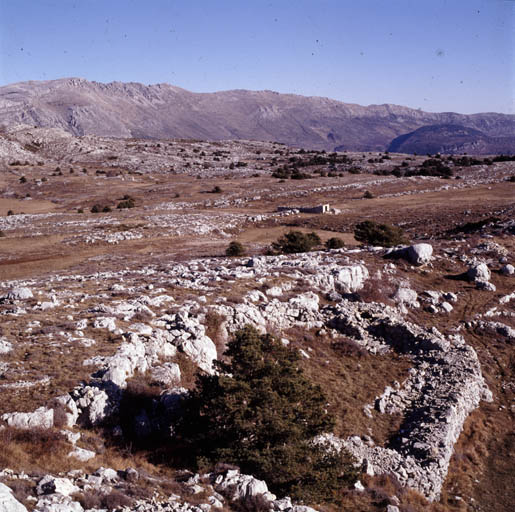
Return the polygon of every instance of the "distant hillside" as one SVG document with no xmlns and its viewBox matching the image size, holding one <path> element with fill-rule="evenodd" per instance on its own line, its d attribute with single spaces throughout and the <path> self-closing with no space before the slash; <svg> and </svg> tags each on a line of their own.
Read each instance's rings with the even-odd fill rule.
<svg viewBox="0 0 515 512">
<path fill-rule="evenodd" d="M 492 113 L 465 115 L 453 113 L 429 113 L 401 106 L 385 104 L 366 107 L 319 97 L 308 97 L 264 91 L 237 90 L 213 93 L 195 93 L 167 84 L 148 85 L 116 82 L 105 84 L 78 78 L 67 78 L 51 81 L 31 81 L 0 87 L 0 125 L 9 126 L 19 123 L 48 127 L 60 127 L 75 135 L 92 134 L 119 137 L 169 138 L 191 138 L 211 140 L 235 139 L 272 140 L 300 147 L 330 150 L 386 150 L 393 139 L 427 125 L 457 125 L 478 130 L 489 137 L 509 137 L 515 133 L 515 116 Z"/>
<path fill-rule="evenodd" d="M 479 130 L 459 125 L 446 124 L 444 125 L 432 125 L 422 127 L 412 132 L 399 136 L 392 141 L 388 148 L 389 152 L 427 154 L 425 153 L 461 154 L 465 153 L 481 155 L 505 153 L 515 153 L 515 136 L 509 137 L 491 137 Z"/>
</svg>

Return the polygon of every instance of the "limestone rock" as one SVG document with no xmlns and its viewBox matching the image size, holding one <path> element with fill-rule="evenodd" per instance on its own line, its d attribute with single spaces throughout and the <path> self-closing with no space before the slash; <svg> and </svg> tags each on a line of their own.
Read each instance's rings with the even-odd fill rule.
<svg viewBox="0 0 515 512">
<path fill-rule="evenodd" d="M 75 447 L 68 455 L 68 457 L 72 457 L 77 459 L 83 462 L 85 462 L 95 457 L 96 453 L 93 451 L 85 449 L 79 447 Z"/>
<path fill-rule="evenodd" d="M 418 296 L 416 291 L 409 288 L 404 287 L 400 287 L 396 292 L 394 296 L 394 300 L 398 303 L 412 308 L 416 308 L 420 307 L 420 303 L 418 301 Z"/>
<path fill-rule="evenodd" d="M 514 275 L 515 273 L 515 268 L 514 266 L 510 264 L 507 264 L 503 266 L 500 271 L 502 275 Z"/>
<path fill-rule="evenodd" d="M 406 257 L 412 264 L 417 265 L 421 265 L 429 263 L 431 259 L 433 251 L 433 247 L 429 244 L 425 243 L 420 243 L 409 246 L 406 251 Z"/>
<path fill-rule="evenodd" d="M 385 255 L 385 258 L 390 258 L 395 259 L 402 258 L 417 266 L 423 265 L 429 263 L 432 257 L 433 249 L 431 245 L 426 243 L 421 243 L 419 244 L 415 244 L 410 246 L 393 248 L 388 250 Z"/>
<path fill-rule="evenodd" d="M 0 512 L 27 512 L 26 507 L 19 502 L 13 495 L 12 490 L 6 485 L 0 482 Z"/>
<path fill-rule="evenodd" d="M 89 425 L 97 425 L 113 414 L 115 407 L 106 391 L 94 386 L 85 386 L 75 390 L 73 394 L 77 406 L 81 412 L 79 417 L 80 421 Z"/>
<path fill-rule="evenodd" d="M 369 276 L 368 270 L 365 266 L 360 264 L 361 265 L 354 265 L 344 266 L 332 270 L 332 273 L 336 290 L 345 293 L 353 293 L 359 291 L 363 286 L 365 281 Z"/>
<path fill-rule="evenodd" d="M 22 429 L 41 428 L 46 429 L 54 427 L 54 410 L 45 407 L 41 407 L 32 412 L 20 412 L 6 413 L 2 415 L 2 419 L 7 422 L 8 425 L 12 427 Z"/>
<path fill-rule="evenodd" d="M 12 345 L 9 341 L 4 338 L 0 338 L 0 354 L 6 354 L 12 351 Z"/>
<path fill-rule="evenodd" d="M 33 293 L 29 288 L 25 287 L 17 287 L 12 289 L 6 294 L 1 297 L 1 299 L 6 299 L 11 301 L 14 300 L 25 300 L 33 298 Z"/>
<path fill-rule="evenodd" d="M 112 331 L 116 330 L 116 322 L 114 317 L 100 317 L 94 320 L 93 327 L 96 328 L 104 328 L 112 332 Z"/>
<path fill-rule="evenodd" d="M 271 494 L 268 490 L 266 482 L 257 479 L 249 475 L 243 475 L 237 470 L 229 470 L 222 474 L 214 477 L 213 485 L 216 490 L 232 501 L 241 500 L 250 504 L 254 500 L 259 496 L 270 501 L 276 500 L 275 495 Z"/>
<path fill-rule="evenodd" d="M 60 494 L 64 496 L 69 496 L 74 493 L 79 491 L 79 489 L 70 479 L 66 478 L 61 478 L 55 477 L 51 475 L 47 475 L 38 482 L 36 490 L 38 495 L 51 494 Z"/>
<path fill-rule="evenodd" d="M 491 276 L 490 271 L 488 267 L 485 263 L 478 263 L 473 265 L 468 269 L 467 274 L 467 278 L 471 281 L 489 281 Z"/>
<path fill-rule="evenodd" d="M 486 280 L 482 280 L 478 279 L 476 281 L 475 279 L 476 288 L 479 290 L 490 291 L 495 292 L 496 290 L 496 286 L 492 283 Z"/>
<path fill-rule="evenodd" d="M 158 384 L 168 386 L 173 386 L 179 384 L 181 379 L 181 374 L 180 369 L 178 364 L 174 363 L 164 363 L 163 365 L 152 368 L 151 373 L 151 377 L 152 381 Z"/>
<path fill-rule="evenodd" d="M 34 512 L 83 512 L 84 510 L 81 505 L 70 497 L 59 494 L 53 494 L 46 496 L 42 496 L 38 501 L 34 510 Z"/>
<path fill-rule="evenodd" d="M 52 399 L 49 405 L 54 410 L 54 425 L 58 427 L 72 427 L 76 424 L 79 414 L 76 404 L 70 395 L 65 395 Z"/>
</svg>

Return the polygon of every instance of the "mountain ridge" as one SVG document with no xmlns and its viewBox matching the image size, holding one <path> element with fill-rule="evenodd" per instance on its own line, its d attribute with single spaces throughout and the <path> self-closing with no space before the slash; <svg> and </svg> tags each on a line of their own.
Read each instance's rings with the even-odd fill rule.
<svg viewBox="0 0 515 512">
<path fill-rule="evenodd" d="M 387 149 L 393 139 L 427 125 L 458 125 L 479 130 L 489 137 L 508 137 L 515 133 L 515 115 L 494 113 L 462 114 L 452 112 L 432 113 L 399 105 L 387 104 L 363 106 L 322 97 L 280 93 L 266 90 L 254 91 L 239 89 L 209 93 L 197 93 L 166 83 L 147 85 L 136 82 L 95 82 L 81 78 L 71 77 L 54 80 L 21 82 L 0 87 L 0 125 L 8 126 L 19 123 L 62 128 L 75 135 L 91 134 L 118 137 L 163 138 L 187 138 L 213 140 L 236 139 L 275 140 L 289 145 L 314 149 L 375 151 Z"/>
</svg>

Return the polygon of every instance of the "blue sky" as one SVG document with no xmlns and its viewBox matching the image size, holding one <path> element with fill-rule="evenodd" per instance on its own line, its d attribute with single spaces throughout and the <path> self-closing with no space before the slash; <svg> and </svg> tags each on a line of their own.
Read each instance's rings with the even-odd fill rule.
<svg viewBox="0 0 515 512">
<path fill-rule="evenodd" d="M 483 112 L 490 111 L 515 113 L 515 1 L 507 0 L 122 0 L 0 0 L 0 85 L 27 80 L 45 80 L 73 76 L 104 82 L 133 81 L 149 84 L 166 82 L 197 92 L 207 92 L 231 89 L 271 90 L 326 97 L 363 105 L 393 103 L 430 111 Z"/>
</svg>

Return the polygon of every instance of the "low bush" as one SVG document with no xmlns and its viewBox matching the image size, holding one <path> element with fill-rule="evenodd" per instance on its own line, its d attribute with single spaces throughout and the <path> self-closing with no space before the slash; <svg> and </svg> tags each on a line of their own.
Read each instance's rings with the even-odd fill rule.
<svg viewBox="0 0 515 512">
<path fill-rule="evenodd" d="M 243 256 L 246 252 L 244 247 L 240 242 L 236 241 L 232 241 L 228 246 L 225 252 L 226 256 L 233 257 Z"/>
<path fill-rule="evenodd" d="M 325 247 L 328 249 L 338 249 L 344 247 L 344 243 L 342 239 L 337 237 L 332 237 L 325 242 Z"/>
<path fill-rule="evenodd" d="M 306 234 L 299 231 L 290 231 L 278 239 L 276 242 L 272 243 L 272 249 L 277 252 L 284 254 L 288 254 L 304 252 L 308 252 L 312 250 L 317 246 L 321 244 L 321 238 L 314 232 Z"/>
<path fill-rule="evenodd" d="M 381 224 L 374 221 L 366 220 L 356 225 L 354 232 L 354 236 L 356 240 L 365 244 L 378 246 L 389 247 L 406 243 L 403 232 L 399 227 L 387 224 Z"/>
</svg>

